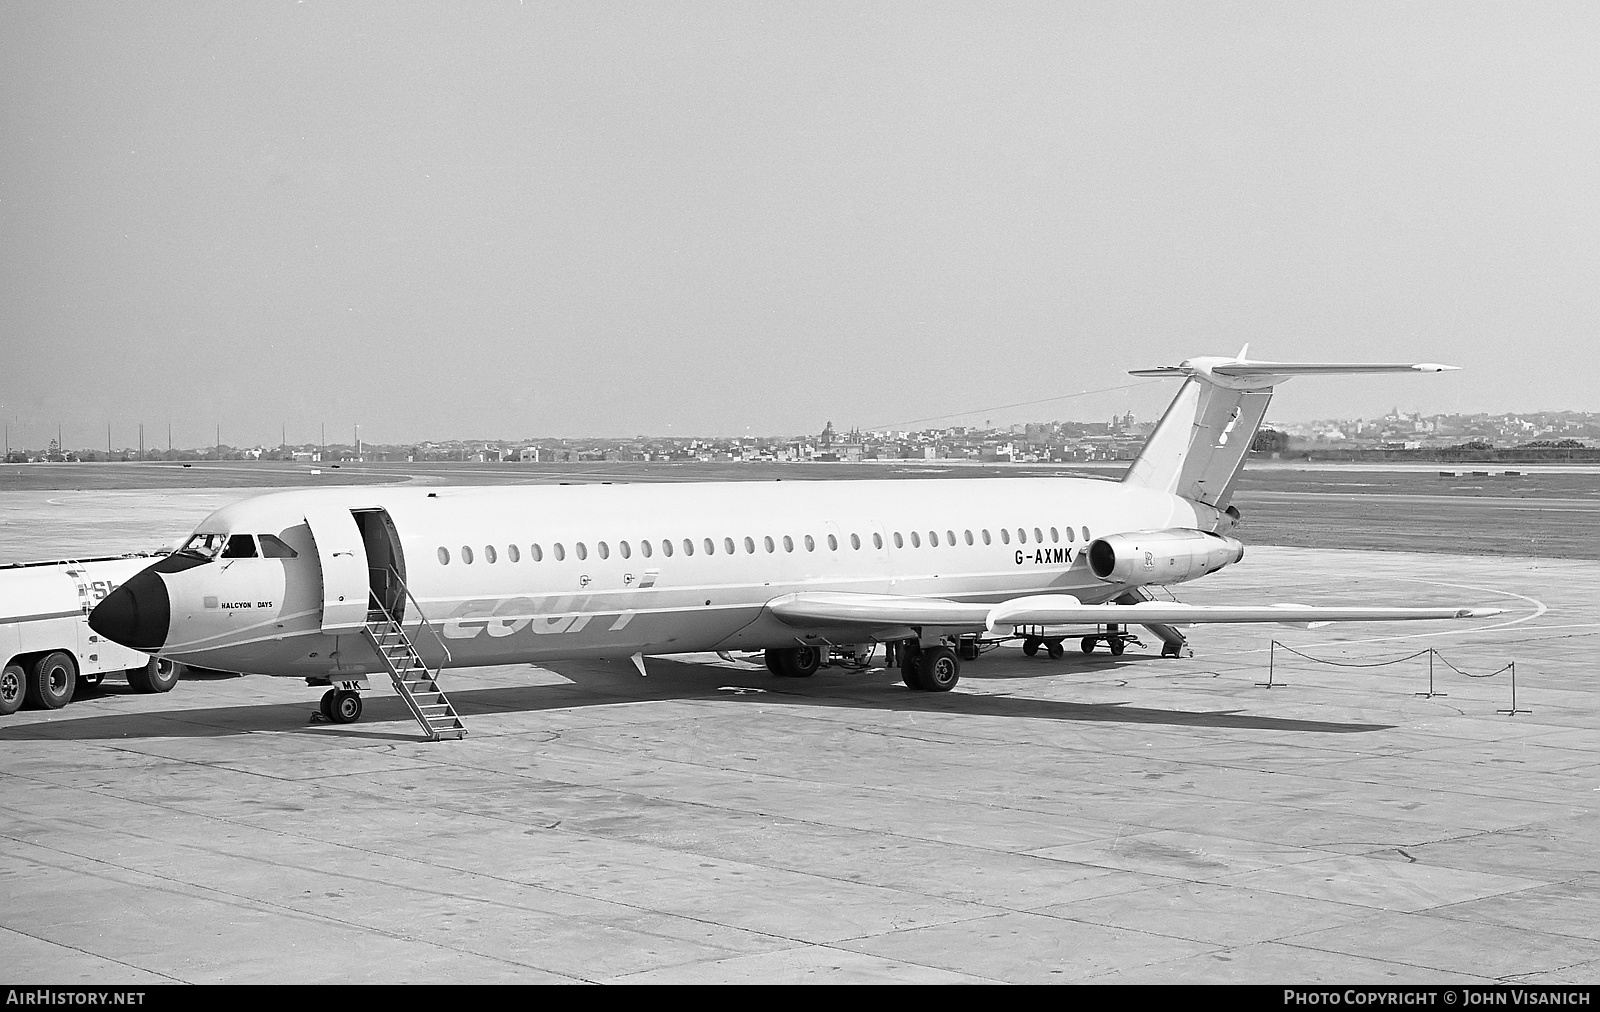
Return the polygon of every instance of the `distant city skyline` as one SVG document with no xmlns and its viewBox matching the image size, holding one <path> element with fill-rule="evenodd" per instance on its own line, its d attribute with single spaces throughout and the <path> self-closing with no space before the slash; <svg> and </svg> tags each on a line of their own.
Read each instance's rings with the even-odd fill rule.
<svg viewBox="0 0 1600 1012">
<path fill-rule="evenodd" d="M 434 445 L 493 445 L 510 446 L 557 442 L 582 443 L 616 443 L 642 440 L 649 441 L 816 440 L 824 430 L 809 432 L 757 432 L 748 427 L 741 433 L 696 433 L 646 432 L 619 436 L 595 434 L 507 434 L 470 436 L 435 434 L 412 440 L 377 440 L 359 436 L 360 446 L 391 447 Z M 990 425 L 973 422 L 870 428 L 841 425 L 832 426 L 841 438 L 852 431 L 879 438 L 897 433 L 924 434 L 940 431 L 1006 432 L 1044 426 L 1079 426 L 1116 423 L 1132 414 L 1130 429 L 1146 429 L 1158 422 L 1160 416 L 1142 417 L 1128 411 L 1120 415 L 1097 418 L 1041 417 Z M 330 433 L 323 439 L 319 429 L 318 438 L 269 442 L 234 442 L 227 440 L 186 444 L 174 438 L 170 448 L 176 451 L 197 452 L 222 446 L 233 449 L 291 447 L 353 447 L 359 444 L 356 432 Z M 1375 425 L 1393 416 L 1387 412 L 1372 416 L 1334 416 L 1296 421 L 1268 416 L 1260 428 L 1302 434 L 1321 426 Z M 1417 417 L 1429 421 L 1445 418 L 1473 419 L 1532 418 L 1568 415 L 1587 416 L 1591 427 L 1600 430 L 1600 412 L 1559 411 L 1400 413 L 1401 418 Z M 16 439 L 17 430 L 6 426 L 4 447 L 8 450 L 41 452 L 54 443 L 64 452 L 99 451 L 107 449 L 108 441 L 76 443 L 68 439 L 65 427 L 39 443 Z M 143 437 L 147 452 L 168 449 L 165 427 L 156 432 L 147 426 Z M 108 443 L 114 453 L 138 449 L 138 439 L 122 443 L 113 429 Z"/>
<path fill-rule="evenodd" d="M 174 443 L 247 445 L 316 439 L 317 427 L 395 444 L 439 433 L 589 435 L 816 431 L 824 421 L 872 428 L 964 410 L 1012 422 L 986 409 L 1078 390 L 1071 414 L 1159 416 L 1175 384 L 1132 382 L 1126 371 L 1250 348 L 1255 358 L 1449 362 L 1464 371 L 1437 376 L 1297 380 L 1280 390 L 1274 409 L 1289 421 L 1388 410 L 1600 410 L 1600 187 L 1600 5 L 1557 2 L 1226 4 L 974 4 L 514 3 L 425 7 L 373 3 L 72 5 L 16 0 L 0 7 L 0 414 L 33 444 L 62 424 L 70 444 L 174 426 Z"/>
</svg>

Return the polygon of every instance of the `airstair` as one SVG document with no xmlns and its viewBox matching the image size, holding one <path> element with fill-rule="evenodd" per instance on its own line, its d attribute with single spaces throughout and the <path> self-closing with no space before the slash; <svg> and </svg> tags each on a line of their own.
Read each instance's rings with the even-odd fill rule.
<svg viewBox="0 0 1600 1012">
<path fill-rule="evenodd" d="M 399 619 L 374 595 L 362 630 L 389 672 L 393 686 L 423 731 L 431 741 L 462 739 L 466 734 L 466 727 L 447 697 L 438 686 L 438 676 L 444 662 L 430 669 Z M 446 661 L 450 657 L 448 649 L 429 623 L 415 599 L 392 571 L 388 575 L 401 589 L 419 622 L 417 631 L 427 628 L 438 641 Z"/>
</svg>

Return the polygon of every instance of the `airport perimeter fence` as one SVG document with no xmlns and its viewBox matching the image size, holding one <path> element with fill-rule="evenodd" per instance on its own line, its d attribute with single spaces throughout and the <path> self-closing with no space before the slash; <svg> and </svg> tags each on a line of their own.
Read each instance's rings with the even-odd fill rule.
<svg viewBox="0 0 1600 1012">
<path fill-rule="evenodd" d="M 1448 693 L 1435 691 L 1435 662 L 1441 664 L 1458 674 L 1470 679 L 1485 679 L 1509 672 L 1511 693 L 1510 708 L 1495 711 L 1501 714 L 1511 715 L 1533 712 L 1524 708 L 1518 708 L 1516 697 L 1516 665 L 1514 660 L 1491 672 L 1476 674 L 1464 670 L 1449 661 L 1434 648 L 1430 647 L 1400 657 L 1376 661 L 1343 661 L 1317 657 L 1276 640 L 1271 640 L 1269 650 L 1269 677 L 1266 683 L 1256 683 L 1261 687 L 1270 688 L 1285 687 L 1287 683 L 1275 682 L 1276 653 L 1280 650 L 1315 663 L 1344 668 L 1368 668 L 1385 667 L 1407 662 L 1423 656 L 1427 656 L 1428 691 L 1412 693 L 1425 698 L 1447 697 Z"/>
</svg>

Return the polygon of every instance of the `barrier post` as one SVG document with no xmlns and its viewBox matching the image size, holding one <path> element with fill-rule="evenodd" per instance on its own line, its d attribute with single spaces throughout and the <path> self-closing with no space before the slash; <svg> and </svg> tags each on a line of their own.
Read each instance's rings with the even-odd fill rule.
<svg viewBox="0 0 1600 1012">
<path fill-rule="evenodd" d="M 1443 697 L 1447 697 L 1448 693 L 1436 692 L 1434 688 L 1434 656 L 1436 652 L 1434 648 L 1429 648 L 1428 653 L 1428 691 L 1424 693 L 1414 693 L 1414 695 L 1426 698 Z"/>
<path fill-rule="evenodd" d="M 1497 713 L 1508 715 L 1515 715 L 1519 713 L 1531 713 L 1532 711 L 1528 709 L 1518 709 L 1516 701 L 1516 685 L 1515 662 L 1513 659 L 1509 664 L 1511 683 L 1511 705 L 1510 709 L 1506 709 L 1498 710 Z"/>
<path fill-rule="evenodd" d="M 1273 688 L 1276 687 L 1286 687 L 1287 683 L 1274 683 L 1275 663 L 1275 651 L 1278 644 L 1275 639 L 1269 641 L 1269 675 L 1267 683 L 1255 683 L 1257 687 Z"/>
</svg>

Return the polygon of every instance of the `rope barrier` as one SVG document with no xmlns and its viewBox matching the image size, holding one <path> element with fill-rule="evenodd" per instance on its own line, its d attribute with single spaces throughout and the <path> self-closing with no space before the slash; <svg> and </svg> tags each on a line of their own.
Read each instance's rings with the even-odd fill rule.
<svg viewBox="0 0 1600 1012">
<path fill-rule="evenodd" d="M 1416 695 L 1431 698 L 1449 694 L 1436 691 L 1434 684 L 1434 664 L 1436 660 L 1452 671 L 1467 678 L 1478 679 L 1491 678 L 1506 672 L 1510 672 L 1511 694 L 1511 708 L 1496 711 L 1503 714 L 1531 713 L 1526 709 L 1518 709 L 1516 699 L 1516 664 L 1512 661 L 1491 672 L 1476 674 L 1465 670 L 1450 662 L 1434 648 L 1429 648 L 1391 659 L 1365 662 L 1336 660 L 1314 656 L 1275 640 L 1271 640 L 1269 650 L 1269 677 L 1267 683 L 1256 683 L 1260 687 L 1271 688 L 1286 687 L 1286 683 L 1275 682 L 1275 657 L 1277 650 L 1281 649 L 1288 653 L 1315 663 L 1344 668 L 1373 668 L 1391 666 L 1424 656 L 1428 656 L 1428 691 Z"/>
</svg>

